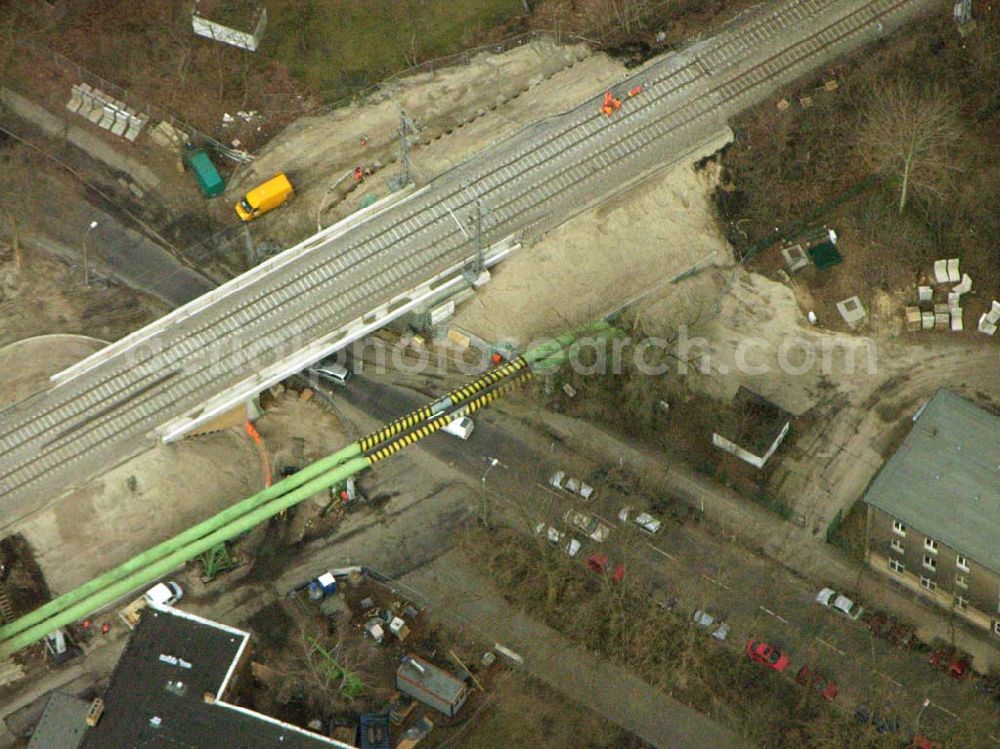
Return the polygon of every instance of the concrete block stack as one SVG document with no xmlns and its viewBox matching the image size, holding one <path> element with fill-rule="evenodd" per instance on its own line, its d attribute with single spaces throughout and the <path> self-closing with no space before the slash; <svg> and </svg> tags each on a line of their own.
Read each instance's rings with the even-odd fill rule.
<svg viewBox="0 0 1000 749">
<path fill-rule="evenodd" d="M 66 106 L 71 111 L 80 115 L 96 125 L 130 141 L 134 142 L 148 120 L 148 115 L 138 113 L 123 102 L 115 99 L 86 83 L 82 83 L 72 86 L 71 97 Z"/>
</svg>

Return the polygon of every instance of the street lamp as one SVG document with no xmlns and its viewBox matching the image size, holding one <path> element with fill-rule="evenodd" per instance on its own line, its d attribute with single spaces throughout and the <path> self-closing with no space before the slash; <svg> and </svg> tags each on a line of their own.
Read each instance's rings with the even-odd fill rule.
<svg viewBox="0 0 1000 749">
<path fill-rule="evenodd" d="M 931 703 L 930 697 L 925 697 L 922 703 L 922 705 L 916 716 L 914 726 L 914 734 L 913 739 L 915 740 L 919 733 L 919 726 L 921 718 L 923 713 L 926 709 Z"/>
<path fill-rule="evenodd" d="M 97 220 L 92 220 L 89 225 L 89 227 L 86 231 L 83 238 L 83 258 L 85 281 L 85 286 L 89 286 L 88 247 L 87 242 L 90 232 L 97 228 L 98 224 Z"/>
</svg>

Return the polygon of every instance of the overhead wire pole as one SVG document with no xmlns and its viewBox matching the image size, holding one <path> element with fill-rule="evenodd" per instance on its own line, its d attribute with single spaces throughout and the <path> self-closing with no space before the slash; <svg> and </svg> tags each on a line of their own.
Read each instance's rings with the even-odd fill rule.
<svg viewBox="0 0 1000 749">
<path fill-rule="evenodd" d="M 400 105 L 400 126 L 399 130 L 400 136 L 400 154 L 401 172 L 398 178 L 399 182 L 397 189 L 401 189 L 411 182 L 411 164 L 409 156 L 409 134 L 418 132 L 416 126 L 412 119 L 406 113 Z"/>
</svg>

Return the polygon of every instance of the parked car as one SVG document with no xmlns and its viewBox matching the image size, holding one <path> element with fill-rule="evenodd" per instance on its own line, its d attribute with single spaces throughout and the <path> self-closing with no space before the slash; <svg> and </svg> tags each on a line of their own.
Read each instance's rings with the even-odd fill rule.
<svg viewBox="0 0 1000 749">
<path fill-rule="evenodd" d="M 144 598 L 147 604 L 161 606 L 172 606 L 178 602 L 183 596 L 183 590 L 176 582 L 166 581 L 157 584 L 144 593 Z"/>
<path fill-rule="evenodd" d="M 863 611 L 863 607 L 857 604 L 845 596 L 838 593 L 833 589 L 829 588 L 823 588 L 816 596 L 816 602 L 822 605 L 835 610 L 853 620 L 857 620 Z"/>
<path fill-rule="evenodd" d="M 564 519 L 567 524 L 583 533 L 589 538 L 598 542 L 602 542 L 606 541 L 610 533 L 610 528 L 607 524 L 588 514 L 569 509 L 564 515 Z"/>
<path fill-rule="evenodd" d="M 549 478 L 549 484 L 554 488 L 563 491 L 567 491 L 580 497 L 586 502 L 594 497 L 595 491 L 593 487 L 579 479 L 571 477 L 567 478 L 565 471 L 557 471 Z"/>
<path fill-rule="evenodd" d="M 905 649 L 916 646 L 919 642 L 915 635 L 915 630 L 913 626 L 898 621 L 892 617 L 865 609 L 861 619 L 871 630 L 875 636 L 886 640 L 892 645 Z"/>
<path fill-rule="evenodd" d="M 699 626 L 705 629 L 710 633 L 712 637 L 720 641 L 726 640 L 730 627 L 728 623 L 717 621 L 716 617 L 703 610 L 700 609 L 693 612 L 693 621 Z"/>
<path fill-rule="evenodd" d="M 590 570 L 596 573 L 609 576 L 615 583 L 619 583 L 623 579 L 625 570 L 623 564 L 612 564 L 607 554 L 594 553 L 589 556 L 587 560 L 587 565 Z"/>
<path fill-rule="evenodd" d="M 824 675 L 808 666 L 803 666 L 798 672 L 795 679 L 797 683 L 807 688 L 812 688 L 818 691 L 823 698 L 828 702 L 832 702 L 836 697 L 839 692 L 837 685 Z"/>
<path fill-rule="evenodd" d="M 749 657 L 756 662 L 764 665 L 773 670 L 780 672 L 784 671 L 790 663 L 790 659 L 788 655 L 781 652 L 773 646 L 762 641 L 757 641 L 752 638 L 746 644 L 745 649 Z"/>
<path fill-rule="evenodd" d="M 618 517 L 621 522 L 628 523 L 631 516 L 632 522 L 639 526 L 640 529 L 651 535 L 657 534 L 662 529 L 662 522 L 651 515 L 645 512 L 633 515 L 631 506 L 625 506 L 620 511 Z"/>
<path fill-rule="evenodd" d="M 574 557 L 579 551 L 581 547 L 581 543 L 577 540 L 570 537 L 563 548 L 563 542 L 566 537 L 565 533 L 552 526 L 546 526 L 544 522 L 536 524 L 535 529 L 536 534 L 540 536 L 545 535 L 550 543 L 562 547 L 570 557 Z"/>
<path fill-rule="evenodd" d="M 308 373 L 318 378 L 339 386 L 345 386 L 351 377 L 351 371 L 345 366 L 335 361 L 322 361 L 306 369 Z"/>
<path fill-rule="evenodd" d="M 898 733 L 899 725 L 899 719 L 874 710 L 865 705 L 859 705 L 855 708 L 854 715 L 855 719 L 860 723 L 871 725 L 880 734 Z"/>
<path fill-rule="evenodd" d="M 948 675 L 957 680 L 964 680 L 969 676 L 971 668 L 969 660 L 960 655 L 954 654 L 942 650 L 938 650 L 933 652 L 929 659 L 930 664 L 946 672 Z"/>
<path fill-rule="evenodd" d="M 461 416 L 451 421 L 440 430 L 444 432 L 464 440 L 468 439 L 474 428 L 474 422 L 469 416 Z"/>
</svg>

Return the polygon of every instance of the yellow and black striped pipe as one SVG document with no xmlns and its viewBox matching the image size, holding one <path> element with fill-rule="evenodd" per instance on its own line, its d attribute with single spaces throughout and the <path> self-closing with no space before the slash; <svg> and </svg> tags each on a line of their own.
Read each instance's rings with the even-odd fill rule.
<svg viewBox="0 0 1000 749">
<path fill-rule="evenodd" d="M 429 419 L 434 415 L 430 406 L 424 406 L 395 420 L 389 424 L 361 439 L 358 443 L 363 453 L 405 431 Z"/>
<path fill-rule="evenodd" d="M 439 430 L 446 425 L 454 418 L 454 414 L 444 413 L 422 424 L 411 431 L 382 445 L 376 449 L 366 452 L 366 456 L 372 464 L 390 456 L 402 449 Z M 460 403 L 465 414 L 473 413 L 511 391 L 532 377 L 533 373 L 529 370 L 525 370 L 503 384 L 488 392 L 480 394 L 469 401 Z"/>
<path fill-rule="evenodd" d="M 527 366 L 526 360 L 519 356 L 510 361 L 485 373 L 472 382 L 451 391 L 440 400 L 449 399 L 456 405 L 471 398 L 477 393 Z M 379 445 L 392 439 L 397 435 L 431 418 L 433 414 L 431 406 L 424 406 L 396 420 L 361 439 L 359 443 L 362 452 L 366 453 Z"/>
<path fill-rule="evenodd" d="M 528 364 L 522 356 L 519 356 L 487 372 L 469 384 L 456 388 L 448 393 L 445 397 L 450 398 L 454 405 L 471 398 L 475 394 L 524 368 Z"/>
</svg>

